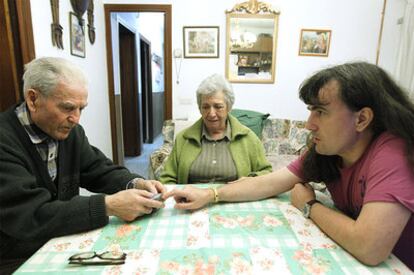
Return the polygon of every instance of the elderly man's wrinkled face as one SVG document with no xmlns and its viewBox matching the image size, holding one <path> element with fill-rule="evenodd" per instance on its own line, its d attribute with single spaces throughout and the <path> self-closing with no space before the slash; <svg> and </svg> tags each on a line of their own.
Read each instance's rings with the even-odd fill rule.
<svg viewBox="0 0 414 275">
<path fill-rule="evenodd" d="M 63 140 L 67 138 L 72 128 L 78 124 L 82 110 L 86 107 L 88 94 L 86 87 L 76 84 L 68 84 L 60 82 L 53 93 L 46 97 L 41 94 L 37 91 L 32 89 L 28 91 L 26 98 L 26 102 L 28 106 L 32 120 L 40 129 L 52 138 L 56 140 Z"/>
<path fill-rule="evenodd" d="M 202 96 L 200 110 L 204 124 L 209 132 L 210 133 L 224 130 L 226 126 L 226 121 L 229 111 L 225 99 L 223 92 L 219 91 L 211 96 Z"/>
</svg>

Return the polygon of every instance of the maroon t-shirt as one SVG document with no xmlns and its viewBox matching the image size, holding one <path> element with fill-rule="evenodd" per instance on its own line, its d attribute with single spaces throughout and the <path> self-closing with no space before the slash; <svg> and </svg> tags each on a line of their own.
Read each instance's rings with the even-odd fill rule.
<svg viewBox="0 0 414 275">
<path fill-rule="evenodd" d="M 406 148 L 403 140 L 388 133 L 383 133 L 375 140 L 370 145 L 358 161 L 351 166 L 340 170 L 341 178 L 333 182 L 326 184 L 336 207 L 349 216 L 355 219 L 359 216 L 363 204 L 375 201 L 399 203 L 414 213 L 414 173 L 407 160 L 406 156 Z M 411 269 L 414 270 L 414 216 L 413 213 L 392 252 Z M 288 169 L 299 178 L 304 178 L 301 170 L 303 158 L 300 157 L 288 165 Z"/>
</svg>

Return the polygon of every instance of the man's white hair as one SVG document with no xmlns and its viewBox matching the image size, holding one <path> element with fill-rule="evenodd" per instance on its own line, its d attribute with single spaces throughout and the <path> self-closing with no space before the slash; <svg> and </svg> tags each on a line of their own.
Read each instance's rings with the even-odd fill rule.
<svg viewBox="0 0 414 275">
<path fill-rule="evenodd" d="M 87 80 L 85 75 L 79 67 L 66 59 L 54 57 L 44 57 L 35 59 L 25 65 L 25 71 L 23 77 L 24 84 L 23 89 L 25 96 L 29 89 L 34 89 L 38 91 L 43 95 L 47 97 L 54 91 L 57 85 L 61 82 L 68 84 L 73 83 L 78 83 L 81 85 L 87 86 Z"/>
</svg>

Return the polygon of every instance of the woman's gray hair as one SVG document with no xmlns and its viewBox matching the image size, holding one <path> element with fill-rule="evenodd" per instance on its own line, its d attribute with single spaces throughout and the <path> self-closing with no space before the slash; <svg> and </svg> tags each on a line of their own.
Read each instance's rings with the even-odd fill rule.
<svg viewBox="0 0 414 275">
<path fill-rule="evenodd" d="M 213 74 L 202 81 L 198 88 L 196 92 L 197 102 L 199 109 L 201 108 L 201 104 L 202 96 L 211 96 L 218 92 L 222 91 L 225 99 L 228 110 L 229 111 L 231 110 L 235 100 L 235 98 L 232 87 L 228 80 L 227 80 L 221 75 L 217 74 Z"/>
<path fill-rule="evenodd" d="M 43 95 L 47 97 L 54 91 L 57 85 L 61 82 L 68 84 L 73 83 L 78 83 L 86 87 L 87 83 L 87 80 L 82 70 L 73 63 L 62 58 L 52 57 L 45 57 L 41 58 L 35 59 L 25 65 L 25 72 L 23 76 L 24 85 L 23 89 L 25 96 L 29 89 L 34 89 L 38 91 Z"/>
</svg>

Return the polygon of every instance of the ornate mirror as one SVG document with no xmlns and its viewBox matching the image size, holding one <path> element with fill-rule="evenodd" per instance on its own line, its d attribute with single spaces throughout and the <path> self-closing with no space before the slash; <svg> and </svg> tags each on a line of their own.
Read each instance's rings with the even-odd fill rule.
<svg viewBox="0 0 414 275">
<path fill-rule="evenodd" d="M 227 78 L 230 82 L 243 83 L 274 83 L 275 77 L 275 67 L 276 53 L 279 12 L 274 10 L 267 4 L 253 0 L 235 5 L 232 10 L 226 12 L 227 31 L 226 36 L 226 64 L 225 73 Z"/>
</svg>

